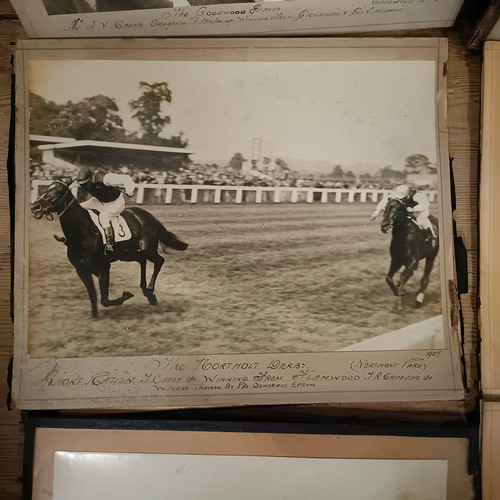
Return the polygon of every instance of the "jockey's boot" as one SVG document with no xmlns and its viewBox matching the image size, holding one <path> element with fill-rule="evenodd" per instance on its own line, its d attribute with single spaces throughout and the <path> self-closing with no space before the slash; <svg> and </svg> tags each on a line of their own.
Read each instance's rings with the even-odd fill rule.
<svg viewBox="0 0 500 500">
<path fill-rule="evenodd" d="M 427 235 L 426 239 L 429 240 L 437 239 L 437 237 L 432 227 L 427 229 Z"/>
<path fill-rule="evenodd" d="M 113 246 L 115 242 L 113 229 L 111 226 L 104 229 L 106 241 L 104 252 L 106 256 L 111 257 L 113 254 L 114 250 Z"/>
</svg>

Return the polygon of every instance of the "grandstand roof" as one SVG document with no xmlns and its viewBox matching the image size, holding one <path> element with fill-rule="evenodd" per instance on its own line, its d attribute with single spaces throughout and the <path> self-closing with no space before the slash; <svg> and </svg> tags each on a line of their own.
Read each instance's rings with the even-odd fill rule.
<svg viewBox="0 0 500 500">
<path fill-rule="evenodd" d="M 35 134 L 30 134 L 29 138 L 31 142 L 36 143 L 56 143 L 73 142 L 76 140 L 73 138 L 54 136 L 41 135 Z"/>
<path fill-rule="evenodd" d="M 102 141 L 88 140 L 76 140 L 65 138 L 64 142 L 55 142 L 50 144 L 46 144 L 38 146 L 38 149 L 43 150 L 77 148 L 89 151 L 106 150 L 110 152 L 114 150 L 131 150 L 137 152 L 159 153 L 162 154 L 192 154 L 192 151 L 183 148 L 179 148 L 138 144 Z"/>
</svg>

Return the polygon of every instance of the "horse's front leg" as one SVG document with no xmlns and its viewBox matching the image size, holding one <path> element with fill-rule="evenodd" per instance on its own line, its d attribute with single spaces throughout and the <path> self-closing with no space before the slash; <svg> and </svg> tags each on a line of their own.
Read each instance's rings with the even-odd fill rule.
<svg viewBox="0 0 500 500">
<path fill-rule="evenodd" d="M 150 280 L 147 286 L 147 292 L 145 294 L 149 301 L 151 305 L 157 305 L 158 302 L 155 293 L 155 287 L 157 278 L 160 271 L 165 261 L 164 257 L 157 253 L 153 254 L 148 257 L 152 262 L 154 266 L 152 275 Z"/>
<path fill-rule="evenodd" d="M 425 263 L 424 272 L 422 278 L 420 282 L 420 287 L 417 293 L 416 302 L 415 306 L 420 307 L 423 303 L 424 299 L 424 295 L 429 283 L 430 277 L 431 272 L 434 266 L 435 256 L 427 257 Z"/>
<path fill-rule="evenodd" d="M 121 305 L 127 300 L 134 296 L 131 292 L 125 291 L 122 294 L 122 296 L 115 299 L 109 299 L 110 268 L 109 264 L 108 266 L 104 268 L 98 273 L 98 277 L 101 299 L 101 304 L 105 307 Z"/>
<path fill-rule="evenodd" d="M 398 289 L 394 283 L 394 282 L 393 278 L 396 272 L 401 268 L 402 264 L 402 263 L 398 262 L 395 260 L 391 260 L 391 262 L 390 267 L 385 279 L 386 282 L 395 296 L 398 296 Z"/>
<path fill-rule="evenodd" d="M 86 287 L 91 304 L 91 313 L 93 318 L 98 318 L 97 299 L 97 295 L 95 286 L 92 275 L 87 269 L 81 267 L 75 266 L 76 271 L 79 277 L 85 286 Z"/>
</svg>

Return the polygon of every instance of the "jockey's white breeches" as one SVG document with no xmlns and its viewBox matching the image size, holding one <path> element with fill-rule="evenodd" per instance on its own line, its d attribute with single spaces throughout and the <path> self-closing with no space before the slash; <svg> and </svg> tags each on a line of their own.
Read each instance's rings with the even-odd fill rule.
<svg viewBox="0 0 500 500">
<path fill-rule="evenodd" d="M 422 229 L 431 229 L 432 225 L 429 219 L 429 209 L 426 209 L 420 212 L 416 213 L 415 214 L 415 221 L 418 226 Z"/>
<path fill-rule="evenodd" d="M 99 213 L 99 220 L 103 227 L 107 228 L 111 226 L 111 220 L 121 214 L 121 213 L 125 208 L 125 199 L 123 194 L 119 194 L 121 195 L 115 200 L 110 202 L 102 202 L 94 197 L 81 203 L 81 206 L 87 209 L 96 209 Z"/>
</svg>

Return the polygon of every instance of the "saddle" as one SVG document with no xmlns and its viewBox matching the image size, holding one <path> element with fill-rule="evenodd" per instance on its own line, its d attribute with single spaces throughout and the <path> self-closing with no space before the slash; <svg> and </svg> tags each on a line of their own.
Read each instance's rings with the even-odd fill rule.
<svg viewBox="0 0 500 500">
<path fill-rule="evenodd" d="M 408 214 L 408 221 L 409 219 L 411 223 L 413 223 L 416 228 L 422 233 L 426 242 L 431 240 L 435 238 L 434 237 L 429 229 L 424 229 L 419 226 L 416 221 L 415 218 Z"/>
<path fill-rule="evenodd" d="M 120 214 L 118 217 L 114 217 L 111 222 L 111 225 L 113 229 L 115 242 L 127 241 L 127 240 L 131 239 L 132 234 L 128 225 L 124 218 Z M 106 244 L 106 238 L 104 230 L 99 220 L 99 213 L 94 210 L 87 210 L 92 220 L 97 228 L 101 234 L 103 240 L 103 244 Z"/>
</svg>

